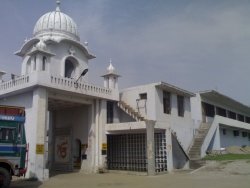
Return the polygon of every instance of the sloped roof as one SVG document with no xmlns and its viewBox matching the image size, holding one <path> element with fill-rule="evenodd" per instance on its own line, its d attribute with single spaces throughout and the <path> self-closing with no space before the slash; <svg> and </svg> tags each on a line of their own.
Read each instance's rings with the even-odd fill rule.
<svg viewBox="0 0 250 188">
<path fill-rule="evenodd" d="M 200 91 L 199 93 L 201 97 L 202 98 L 207 100 L 210 101 L 220 104 L 223 106 L 225 106 L 229 107 L 233 110 L 234 109 L 236 110 L 250 115 L 250 107 L 236 100 L 225 95 L 214 90 L 208 90 L 206 91 Z"/>
</svg>

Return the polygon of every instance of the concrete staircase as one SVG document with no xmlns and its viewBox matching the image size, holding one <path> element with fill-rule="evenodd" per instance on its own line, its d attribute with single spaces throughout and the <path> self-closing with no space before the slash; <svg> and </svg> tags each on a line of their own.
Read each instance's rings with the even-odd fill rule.
<svg viewBox="0 0 250 188">
<path fill-rule="evenodd" d="M 174 141 L 179 145 L 179 147 L 181 150 L 183 154 L 184 156 L 185 154 L 186 160 L 189 160 L 190 159 L 188 154 L 185 150 L 184 147 L 178 138 L 177 134 L 175 134 L 177 133 L 172 130 L 171 131 L 172 137 L 172 143 L 173 145 Z"/>
<path fill-rule="evenodd" d="M 118 105 L 118 107 L 124 111 L 126 113 L 137 121 L 144 121 L 146 120 L 140 113 L 135 110 L 129 105 L 123 101 L 119 101 L 117 105 Z"/>
<path fill-rule="evenodd" d="M 201 123 L 201 124 L 194 138 L 193 144 L 190 149 L 188 153 L 189 154 L 190 162 L 190 167 L 191 169 L 195 169 L 200 167 L 204 165 L 205 163 L 205 161 L 201 160 L 201 148 L 204 140 L 208 132 L 211 125 L 212 124 L 206 123 Z"/>
<path fill-rule="evenodd" d="M 184 147 L 178 137 L 176 132 L 172 130 L 171 129 L 172 137 L 174 137 L 175 138 L 183 152 L 189 160 L 189 156 L 187 152 L 188 151 L 185 151 Z"/>
</svg>

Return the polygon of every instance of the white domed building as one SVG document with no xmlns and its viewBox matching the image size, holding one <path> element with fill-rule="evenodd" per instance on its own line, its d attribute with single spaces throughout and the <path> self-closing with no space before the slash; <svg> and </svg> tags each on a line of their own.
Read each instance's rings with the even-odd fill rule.
<svg viewBox="0 0 250 188">
<path fill-rule="evenodd" d="M 80 169 L 86 172 L 96 172 L 98 168 L 102 168 L 105 163 L 105 155 L 101 153 L 101 147 L 102 143 L 106 143 L 106 138 L 103 127 L 106 122 L 106 105 L 107 101 L 117 101 L 119 97 L 117 88 L 102 87 L 94 85 L 88 83 L 88 61 L 96 57 L 89 52 L 86 45 L 82 44 L 78 32 L 77 26 L 73 19 L 61 11 L 59 6 L 61 2 L 57 1 L 57 6 L 55 11 L 49 12 L 39 18 L 35 25 L 32 38 L 26 41 L 16 55 L 22 57 L 22 65 L 21 76 L 13 78 L 12 80 L 3 82 L 1 77 L 6 73 L 1 70 L 0 77 L 1 82 L 0 95 L 1 101 L 0 105 L 17 106 L 24 107 L 26 112 L 26 121 L 25 126 L 27 141 L 29 144 L 29 153 L 28 170 L 25 177 L 34 177 L 40 180 L 46 180 L 49 176 L 50 170 L 71 171 L 75 169 Z"/>
<path fill-rule="evenodd" d="M 86 46 L 80 43 L 80 38 L 78 34 L 77 26 L 73 19 L 64 13 L 60 11 L 59 3 L 56 10 L 45 14 L 39 18 L 35 25 L 33 33 L 33 38 L 27 40 L 20 50 L 15 54 L 23 58 L 22 69 L 22 75 L 23 75 L 38 71 L 45 71 L 57 76 L 65 77 L 74 79 L 78 78 L 83 70 L 88 68 L 88 60 L 95 58 L 96 57 L 90 54 Z M 85 75 L 83 80 L 87 81 L 87 75 Z"/>
</svg>

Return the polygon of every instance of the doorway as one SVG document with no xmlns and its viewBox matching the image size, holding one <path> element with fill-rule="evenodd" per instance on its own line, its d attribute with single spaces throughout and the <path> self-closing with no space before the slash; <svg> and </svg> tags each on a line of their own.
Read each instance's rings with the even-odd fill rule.
<svg viewBox="0 0 250 188">
<path fill-rule="evenodd" d="M 81 167 L 81 143 L 80 139 L 75 139 L 73 147 L 73 165 L 74 169 L 80 169 Z"/>
</svg>

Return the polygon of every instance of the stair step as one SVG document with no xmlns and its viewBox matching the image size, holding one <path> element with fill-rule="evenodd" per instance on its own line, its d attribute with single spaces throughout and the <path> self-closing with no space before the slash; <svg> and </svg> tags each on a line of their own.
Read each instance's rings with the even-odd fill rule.
<svg viewBox="0 0 250 188">
<path fill-rule="evenodd" d="M 189 151 L 190 156 L 192 154 L 196 154 L 200 155 L 200 151 Z"/>
<path fill-rule="evenodd" d="M 194 148 L 193 150 L 193 148 L 188 152 L 200 152 L 200 148 Z"/>
<path fill-rule="evenodd" d="M 119 107 L 129 115 L 138 121 L 144 121 L 145 119 L 140 113 L 135 110 L 129 105 L 127 104 L 123 101 L 119 101 L 118 103 L 118 107 Z"/>
<path fill-rule="evenodd" d="M 199 140 L 203 140 L 204 139 L 204 135 L 197 135 L 196 137 L 195 135 L 195 139 Z"/>
<path fill-rule="evenodd" d="M 197 151 L 190 151 L 189 154 L 192 155 L 196 155 L 200 156 L 200 152 L 199 151 L 195 152 Z"/>
<path fill-rule="evenodd" d="M 201 166 L 205 165 L 205 161 L 201 160 L 190 160 L 190 168 L 192 169 L 196 169 L 201 167 Z"/>
<path fill-rule="evenodd" d="M 201 144 L 200 146 L 196 146 L 196 145 L 192 147 L 191 146 L 190 150 L 195 149 L 199 149 L 200 151 L 201 147 Z"/>
</svg>

